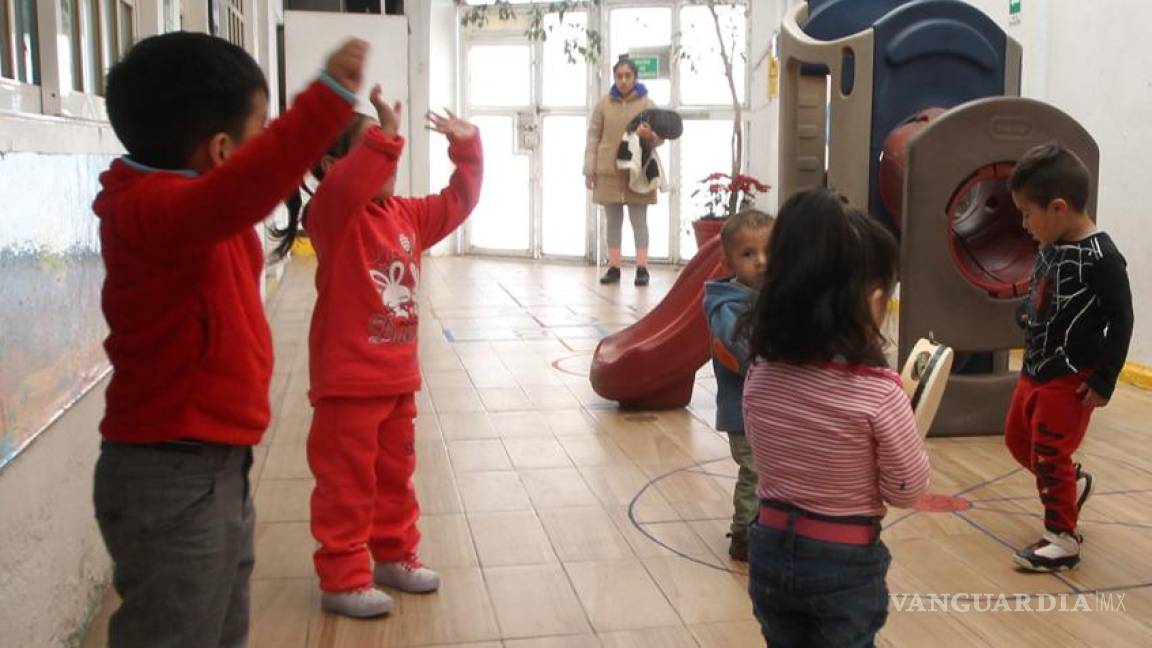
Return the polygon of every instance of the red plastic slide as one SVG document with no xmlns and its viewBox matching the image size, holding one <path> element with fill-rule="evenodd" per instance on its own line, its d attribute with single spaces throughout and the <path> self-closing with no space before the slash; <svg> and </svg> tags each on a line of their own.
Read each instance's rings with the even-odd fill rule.
<svg viewBox="0 0 1152 648">
<path fill-rule="evenodd" d="M 618 401 L 623 408 L 632 409 L 661 410 L 684 407 L 690 402 L 697 370 L 710 358 L 708 330 L 703 308 L 704 285 L 709 280 L 723 275 L 722 254 L 719 237 L 714 237 L 703 246 L 681 272 L 668 294 L 653 310 L 633 325 L 603 339 L 595 351 L 590 373 L 592 388 L 603 398 Z"/>
</svg>

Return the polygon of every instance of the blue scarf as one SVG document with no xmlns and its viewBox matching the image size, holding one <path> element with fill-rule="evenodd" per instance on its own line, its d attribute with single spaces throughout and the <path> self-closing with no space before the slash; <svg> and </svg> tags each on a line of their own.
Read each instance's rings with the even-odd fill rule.
<svg viewBox="0 0 1152 648">
<path fill-rule="evenodd" d="M 648 89 L 643 83 L 637 82 L 634 87 L 634 94 L 638 97 L 642 98 L 648 95 Z M 623 101 L 624 99 L 617 86 L 613 84 L 610 91 L 610 96 L 616 99 Z"/>
</svg>

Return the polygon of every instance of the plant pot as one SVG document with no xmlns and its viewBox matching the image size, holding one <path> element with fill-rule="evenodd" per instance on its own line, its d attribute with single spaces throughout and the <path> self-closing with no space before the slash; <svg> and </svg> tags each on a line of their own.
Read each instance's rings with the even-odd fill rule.
<svg viewBox="0 0 1152 648">
<path fill-rule="evenodd" d="M 708 241 L 718 236 L 725 222 L 725 219 L 713 218 L 704 217 L 696 220 L 692 222 L 693 231 L 698 249 L 702 248 Z"/>
</svg>

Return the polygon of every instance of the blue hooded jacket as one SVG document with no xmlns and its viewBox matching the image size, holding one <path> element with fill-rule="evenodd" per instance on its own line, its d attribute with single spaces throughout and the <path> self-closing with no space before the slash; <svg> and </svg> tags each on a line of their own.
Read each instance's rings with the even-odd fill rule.
<svg viewBox="0 0 1152 648">
<path fill-rule="evenodd" d="M 744 433 L 744 424 L 742 410 L 742 398 L 745 376 L 749 363 L 749 349 L 747 340 L 737 336 L 735 330 L 740 319 L 750 308 L 755 296 L 755 290 L 740 283 L 733 277 L 707 282 L 705 286 L 704 308 L 709 328 L 714 371 L 717 382 L 717 408 L 716 429 L 732 433 Z"/>
</svg>

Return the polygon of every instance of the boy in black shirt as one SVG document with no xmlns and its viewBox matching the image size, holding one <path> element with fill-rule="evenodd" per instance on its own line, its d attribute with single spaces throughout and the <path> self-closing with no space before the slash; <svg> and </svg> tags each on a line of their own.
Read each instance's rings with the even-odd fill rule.
<svg viewBox="0 0 1152 648">
<path fill-rule="evenodd" d="M 1045 534 L 1040 541 L 1015 553 L 1015 563 L 1028 571 L 1051 572 L 1074 568 L 1079 562 L 1081 537 L 1076 532 L 1078 514 L 1091 492 L 1094 478 L 1071 459 L 1082 442 L 1093 408 L 1107 405 L 1126 357 L 1133 326 L 1133 310 L 1125 260 L 1107 234 L 1100 232 L 1085 210 L 1092 180 L 1086 166 L 1071 152 L 1055 143 L 1033 148 L 1019 161 L 1008 182 L 1016 205 L 1023 214 L 1023 225 L 1040 244 L 1025 310 L 1020 321 L 1026 332 L 1024 367 L 1016 387 L 1006 422 L 1005 441 L 1014 458 L 1034 474 L 1045 513 Z"/>
</svg>

